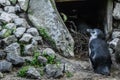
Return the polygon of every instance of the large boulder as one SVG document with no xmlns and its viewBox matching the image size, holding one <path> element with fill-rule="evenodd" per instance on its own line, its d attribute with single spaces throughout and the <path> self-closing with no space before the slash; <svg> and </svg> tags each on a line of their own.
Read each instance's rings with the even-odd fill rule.
<svg viewBox="0 0 120 80">
<path fill-rule="evenodd" d="M 120 20 L 120 3 L 116 3 L 115 7 L 113 11 L 113 16 L 116 20 Z"/>
<path fill-rule="evenodd" d="M 30 0 L 30 4 L 29 5 L 30 7 L 28 11 L 28 17 L 29 19 L 32 23 L 39 31 L 39 32 L 42 36 L 50 41 L 54 42 L 53 43 L 59 51 L 63 51 L 61 52 L 60 52 L 63 56 L 68 57 L 74 56 L 73 49 L 74 45 L 74 41 L 71 35 L 65 25 L 60 17 L 58 12 L 55 6 L 55 4 L 52 4 L 55 2 L 51 2 L 55 0 L 49 1 L 51 0 Z"/>
</svg>

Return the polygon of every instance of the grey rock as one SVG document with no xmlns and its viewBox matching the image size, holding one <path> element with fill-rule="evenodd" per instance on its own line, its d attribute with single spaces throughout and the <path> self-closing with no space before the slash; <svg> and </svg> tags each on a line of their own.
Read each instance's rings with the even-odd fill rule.
<svg viewBox="0 0 120 80">
<path fill-rule="evenodd" d="M 3 12 L 0 17 L 0 21 L 2 21 L 4 23 L 8 23 L 12 22 L 12 18 L 10 14 L 5 12 Z"/>
<path fill-rule="evenodd" d="M 3 39 L 3 40 L 6 45 L 9 45 L 15 42 L 17 42 L 17 38 L 13 35 L 9 36 Z"/>
<path fill-rule="evenodd" d="M 4 9 L 5 12 L 11 13 L 15 13 L 15 7 L 13 6 L 5 6 Z"/>
<path fill-rule="evenodd" d="M 114 50 L 111 48 L 109 48 L 110 55 L 111 54 L 113 54 Z"/>
<path fill-rule="evenodd" d="M 115 6 L 115 7 L 113 11 L 113 16 L 116 20 L 120 20 L 120 3 L 116 3 Z"/>
<path fill-rule="evenodd" d="M 7 61 L 11 62 L 12 64 L 19 67 L 23 65 L 25 62 L 25 60 L 23 58 L 16 54 L 12 53 L 7 53 L 7 58 L 6 56 Z"/>
<path fill-rule="evenodd" d="M 15 54 L 20 55 L 20 45 L 16 42 L 17 43 L 13 43 L 11 44 L 5 48 L 5 52 L 10 53 L 11 53 Z"/>
<path fill-rule="evenodd" d="M 11 5 L 9 0 L 0 0 L 0 4 L 4 6 Z"/>
<path fill-rule="evenodd" d="M 21 9 L 19 5 L 17 3 L 15 6 L 15 11 L 17 12 L 21 12 Z"/>
<path fill-rule="evenodd" d="M 54 11 L 55 7 L 54 9 L 55 6 L 53 7 L 51 2 L 53 1 L 47 0 L 30 0 L 30 5 L 29 3 L 30 8 L 29 8 L 28 12 L 31 11 L 31 13 L 28 13 L 28 17 L 34 26 L 38 29 L 42 29 L 44 29 L 38 32 L 41 32 L 41 34 L 43 30 L 49 35 L 47 36 L 51 36 L 49 37 L 52 38 L 55 43 L 56 48 L 61 51 L 60 53 L 64 56 L 69 57 L 74 56 L 73 50 L 74 46 L 74 41 L 71 35 L 66 27 L 59 16 L 60 15 L 56 13 L 58 13 L 55 9 Z M 39 4 L 39 8 L 38 6 Z"/>
<path fill-rule="evenodd" d="M 28 8 L 29 0 L 18 0 L 19 3 L 22 10 L 26 11 Z"/>
<path fill-rule="evenodd" d="M 2 8 L 0 8 L 0 14 L 4 12 Z"/>
<path fill-rule="evenodd" d="M 16 26 L 22 26 L 28 28 L 29 26 L 27 22 L 24 18 L 18 18 L 14 19 L 14 24 L 15 22 Z"/>
<path fill-rule="evenodd" d="M 54 50 L 51 49 L 51 48 L 47 48 L 43 50 L 43 53 L 48 55 L 51 56 L 49 55 L 55 56 L 55 54 Z"/>
<path fill-rule="evenodd" d="M 33 36 L 30 34 L 26 33 L 25 32 L 20 40 L 20 42 L 27 43 L 29 43 Z"/>
<path fill-rule="evenodd" d="M 32 62 L 33 61 L 33 57 L 29 56 L 25 56 L 27 57 L 23 57 L 26 62 Z"/>
<path fill-rule="evenodd" d="M 15 5 L 17 1 L 18 0 L 10 0 L 11 3 Z"/>
<path fill-rule="evenodd" d="M 59 78 L 63 76 L 63 66 L 64 68 L 63 64 L 55 65 L 51 64 L 47 64 L 45 67 L 45 73 L 46 73 L 48 78 L 52 78 L 51 77 L 55 78 Z"/>
<path fill-rule="evenodd" d="M 35 46 L 38 46 L 38 42 L 36 40 L 32 39 L 31 44 Z"/>
<path fill-rule="evenodd" d="M 0 32 L 2 30 L 2 26 L 0 26 Z"/>
<path fill-rule="evenodd" d="M 3 73 L 0 72 L 0 78 L 3 78 L 4 77 Z"/>
<path fill-rule="evenodd" d="M 6 29 L 2 29 L 2 31 L 0 31 L 0 36 L 1 38 L 5 38 L 11 35 L 12 31 L 13 30 Z"/>
<path fill-rule="evenodd" d="M 12 23 L 15 19 L 19 18 L 19 16 L 13 13 L 9 13 L 10 17 L 11 15 L 12 21 Z"/>
<path fill-rule="evenodd" d="M 18 38 L 22 37 L 22 36 L 26 30 L 27 29 L 23 27 L 19 27 L 19 29 L 18 27 L 14 33 L 14 35 Z"/>
<path fill-rule="evenodd" d="M 33 36 L 39 36 L 39 33 L 37 29 L 35 28 L 29 28 L 27 31 L 27 33 L 29 33 Z"/>
<path fill-rule="evenodd" d="M 120 50 L 120 39 L 118 38 L 114 38 L 113 40 L 109 42 L 109 46 L 113 49 L 116 50 Z"/>
<path fill-rule="evenodd" d="M 14 30 L 16 29 L 16 25 L 13 23 L 9 23 L 5 25 L 5 28 L 9 29 Z"/>
<path fill-rule="evenodd" d="M 29 45 L 25 45 L 24 52 L 23 54 L 26 56 L 33 56 L 34 51 L 36 51 L 36 46 L 35 46 L 31 44 L 27 44 Z"/>
<path fill-rule="evenodd" d="M 29 68 L 26 74 L 27 74 L 27 77 L 34 79 L 40 79 L 41 77 L 40 73 L 33 67 L 29 67 Z"/>
<path fill-rule="evenodd" d="M 112 35 L 112 39 L 116 38 L 120 38 L 120 31 L 113 31 Z"/>
<path fill-rule="evenodd" d="M 43 56 L 39 56 L 38 59 L 39 62 L 44 65 L 47 63 L 47 59 L 44 57 Z"/>
<path fill-rule="evenodd" d="M 2 59 L 6 59 L 5 58 L 7 54 L 2 50 L 0 50 L 0 60 Z"/>
<path fill-rule="evenodd" d="M 10 72 L 12 69 L 12 63 L 9 62 L 5 60 L 1 61 L 0 62 L 0 72 Z"/>
<path fill-rule="evenodd" d="M 42 44 L 43 42 L 42 37 L 40 36 L 33 36 L 33 39 L 39 43 L 37 44 Z"/>
</svg>

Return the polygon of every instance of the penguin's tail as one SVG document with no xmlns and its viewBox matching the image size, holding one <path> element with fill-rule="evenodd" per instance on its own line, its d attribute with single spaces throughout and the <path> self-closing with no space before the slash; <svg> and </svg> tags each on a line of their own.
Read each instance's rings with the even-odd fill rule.
<svg viewBox="0 0 120 80">
<path fill-rule="evenodd" d="M 96 73 L 108 76 L 110 76 L 110 70 L 109 66 L 98 66 L 96 70 L 95 71 Z"/>
</svg>

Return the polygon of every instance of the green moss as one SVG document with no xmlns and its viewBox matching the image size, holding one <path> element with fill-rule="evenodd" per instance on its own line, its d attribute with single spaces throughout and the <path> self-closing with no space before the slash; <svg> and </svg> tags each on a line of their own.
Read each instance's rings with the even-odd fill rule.
<svg viewBox="0 0 120 80">
<path fill-rule="evenodd" d="M 67 71 L 65 72 L 67 73 L 65 73 L 68 78 L 72 77 L 73 75 L 71 72 Z"/>
<path fill-rule="evenodd" d="M 38 62 L 38 58 L 40 54 L 39 52 L 35 51 L 34 54 L 33 59 L 31 63 L 31 65 L 38 67 L 42 65 Z"/>
<path fill-rule="evenodd" d="M 20 46 L 20 50 L 21 56 L 24 56 L 24 50 L 25 44 L 24 43 L 20 43 L 19 41 Z"/>
<path fill-rule="evenodd" d="M 55 57 L 54 55 L 47 55 L 44 51 L 43 56 L 47 58 L 48 61 L 46 62 L 49 64 L 56 64 Z"/>
<path fill-rule="evenodd" d="M 43 38 L 44 39 L 49 42 L 50 42 L 50 44 L 53 48 L 57 48 L 56 47 L 54 40 L 52 39 L 44 28 L 39 28 L 39 33 Z"/>
<path fill-rule="evenodd" d="M 27 13 L 33 15 L 33 11 L 30 9 L 28 9 Z"/>
<path fill-rule="evenodd" d="M 12 31 L 8 29 L 4 35 L 2 36 L 5 38 L 11 35 Z"/>
<path fill-rule="evenodd" d="M 30 66 L 25 66 L 21 68 L 18 72 L 18 76 L 23 77 L 27 76 L 26 75 L 26 71 L 27 72 Z"/>
</svg>

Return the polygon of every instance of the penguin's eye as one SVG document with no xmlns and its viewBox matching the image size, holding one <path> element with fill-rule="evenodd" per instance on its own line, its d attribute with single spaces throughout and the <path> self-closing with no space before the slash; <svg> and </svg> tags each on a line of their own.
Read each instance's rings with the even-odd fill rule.
<svg viewBox="0 0 120 80">
<path fill-rule="evenodd" d="M 93 30 L 92 34 L 96 33 L 94 32 Z"/>
</svg>

